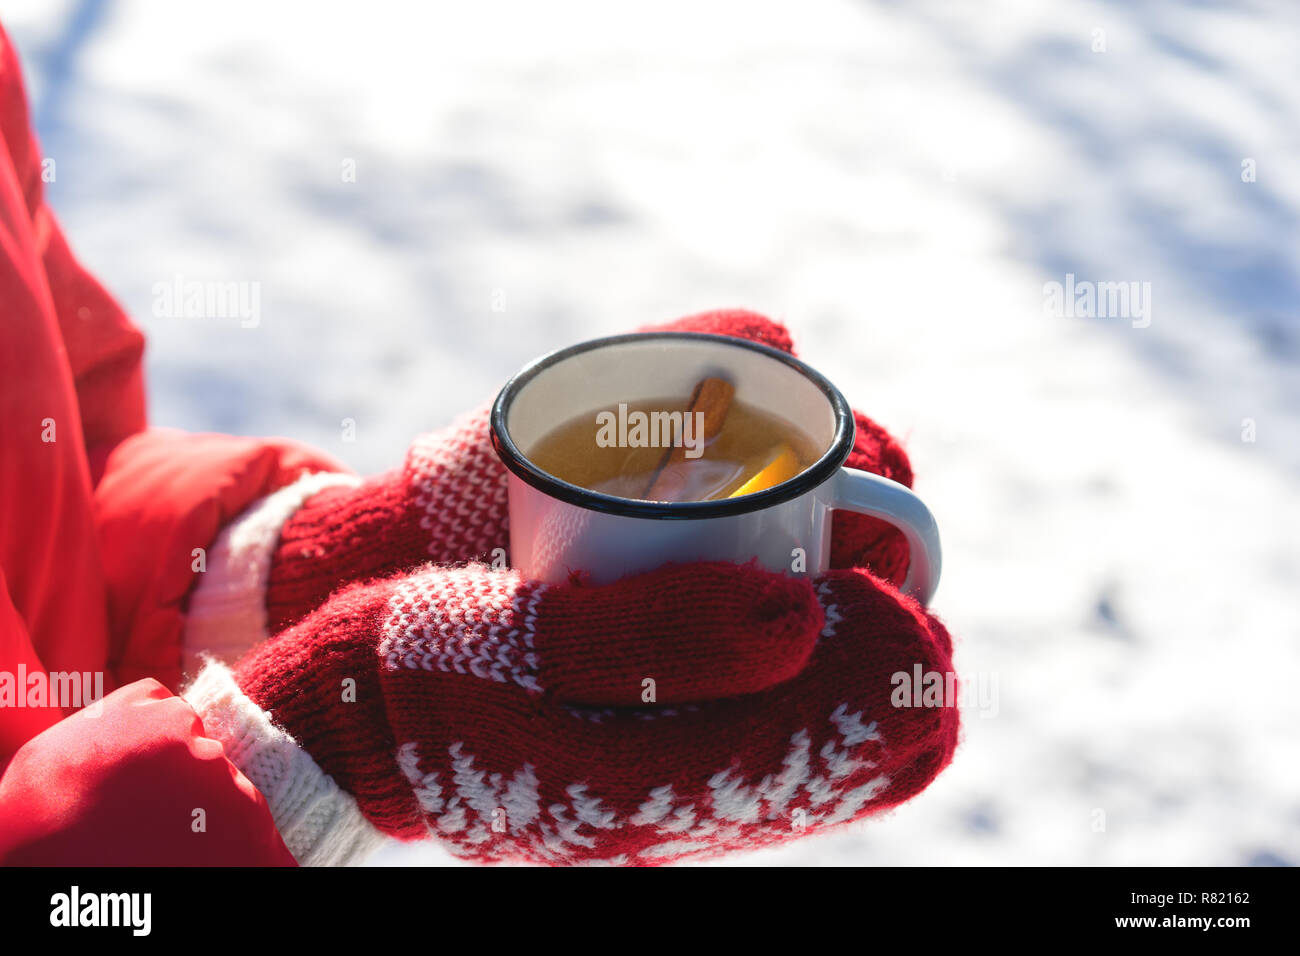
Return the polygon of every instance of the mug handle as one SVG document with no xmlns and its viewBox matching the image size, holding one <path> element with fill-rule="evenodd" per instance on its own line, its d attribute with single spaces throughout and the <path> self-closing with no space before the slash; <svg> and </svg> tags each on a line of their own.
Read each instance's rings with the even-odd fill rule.
<svg viewBox="0 0 1300 956">
<path fill-rule="evenodd" d="M 836 510 L 846 510 L 879 518 L 899 529 L 907 541 L 910 553 L 907 574 L 900 590 L 914 597 L 923 605 L 927 606 L 938 585 L 941 571 L 941 547 L 937 524 L 931 512 L 918 496 L 902 484 L 868 472 L 842 467 L 833 481 L 829 507 Z"/>
</svg>

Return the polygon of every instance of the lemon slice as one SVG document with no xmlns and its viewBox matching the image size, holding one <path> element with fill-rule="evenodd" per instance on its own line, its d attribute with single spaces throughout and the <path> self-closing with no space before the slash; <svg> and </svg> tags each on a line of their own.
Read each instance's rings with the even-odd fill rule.
<svg viewBox="0 0 1300 956">
<path fill-rule="evenodd" d="M 756 474 L 728 496 L 732 498 L 753 493 L 772 487 L 793 477 L 800 472 L 799 462 L 793 450 L 783 442 L 779 447 L 774 458 Z"/>
</svg>

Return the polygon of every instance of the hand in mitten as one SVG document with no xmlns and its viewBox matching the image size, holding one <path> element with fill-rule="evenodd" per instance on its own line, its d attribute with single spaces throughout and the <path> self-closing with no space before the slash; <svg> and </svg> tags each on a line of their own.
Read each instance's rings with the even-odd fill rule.
<svg viewBox="0 0 1300 956">
<path fill-rule="evenodd" d="M 893 707 L 894 674 L 950 673 L 951 642 L 943 626 L 914 601 L 863 569 L 833 570 L 814 583 L 745 566 L 713 563 L 670 567 L 605 586 L 544 585 L 479 565 L 453 569 L 427 567 L 413 574 L 354 585 L 245 657 L 232 672 L 211 662 L 186 695 L 227 752 L 266 797 L 287 844 L 301 862 L 344 862 L 382 833 L 407 840 L 434 837 L 460 856 L 487 861 L 661 863 L 692 855 L 770 844 L 832 827 L 894 806 L 922 790 L 950 760 L 959 728 L 956 707 Z"/>
<path fill-rule="evenodd" d="M 280 526 L 266 586 L 266 619 L 272 633 L 301 618 L 342 585 L 415 567 L 426 562 L 447 563 L 492 559 L 494 550 L 507 548 L 506 472 L 489 440 L 488 406 L 483 406 L 444 430 L 416 439 L 401 468 L 358 484 L 350 483 L 315 492 Z M 900 584 L 907 570 L 907 548 L 900 532 L 876 518 L 839 511 L 833 518 L 832 567 L 866 566 L 888 580 Z M 652 329 L 709 332 L 752 340 L 793 353 L 789 334 L 783 326 L 755 313 L 742 310 L 724 310 L 695 315 Z M 856 445 L 846 464 L 911 486 L 912 476 L 906 455 L 884 429 L 856 411 Z"/>
</svg>

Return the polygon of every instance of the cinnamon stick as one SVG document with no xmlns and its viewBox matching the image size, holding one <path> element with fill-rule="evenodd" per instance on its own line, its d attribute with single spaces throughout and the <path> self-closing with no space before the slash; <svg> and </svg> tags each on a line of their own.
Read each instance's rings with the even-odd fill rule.
<svg viewBox="0 0 1300 956">
<path fill-rule="evenodd" d="M 701 380 L 694 389 L 690 403 L 685 413 L 693 422 L 696 411 L 703 413 L 703 435 L 696 439 L 706 443 L 720 432 L 731 404 L 735 390 L 732 384 L 721 378 L 709 377 Z M 673 446 L 666 451 L 654 473 L 642 497 L 646 500 L 672 501 L 674 492 L 680 491 L 684 482 L 679 469 L 675 467 L 686 461 L 686 448 L 684 440 L 681 445 Z M 683 426 L 685 430 L 687 418 L 683 418 Z"/>
</svg>

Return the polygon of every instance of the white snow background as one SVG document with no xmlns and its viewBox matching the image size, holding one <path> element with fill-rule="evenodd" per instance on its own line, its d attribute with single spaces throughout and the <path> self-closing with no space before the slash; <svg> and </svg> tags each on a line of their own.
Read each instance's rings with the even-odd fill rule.
<svg viewBox="0 0 1300 956">
<path fill-rule="evenodd" d="M 945 574 L 934 604 L 957 638 L 959 672 L 998 691 L 995 708 L 968 707 L 956 762 L 925 794 L 889 816 L 727 862 L 762 864 L 1239 864 L 1300 863 L 1299 667 L 1300 299 L 1300 14 L 1292 3 L 809 3 L 449 4 L 0 0 L 0 15 L 21 50 L 44 154 L 57 162 L 49 193 L 75 247 L 146 331 L 152 421 L 190 429 L 297 436 L 367 473 L 395 466 L 412 436 L 489 397 L 519 365 L 554 347 L 711 307 L 743 304 L 787 321 L 803 356 L 836 380 L 852 402 L 902 437 L 945 537 Z M 153 317 L 153 286 L 175 278 L 261 283 L 260 325 Z M 1070 273 L 1080 280 L 1151 282 L 1151 322 L 1047 315 L 1043 286 Z M 441 863 L 451 858 L 427 845 L 384 850 L 378 863 Z"/>
</svg>

